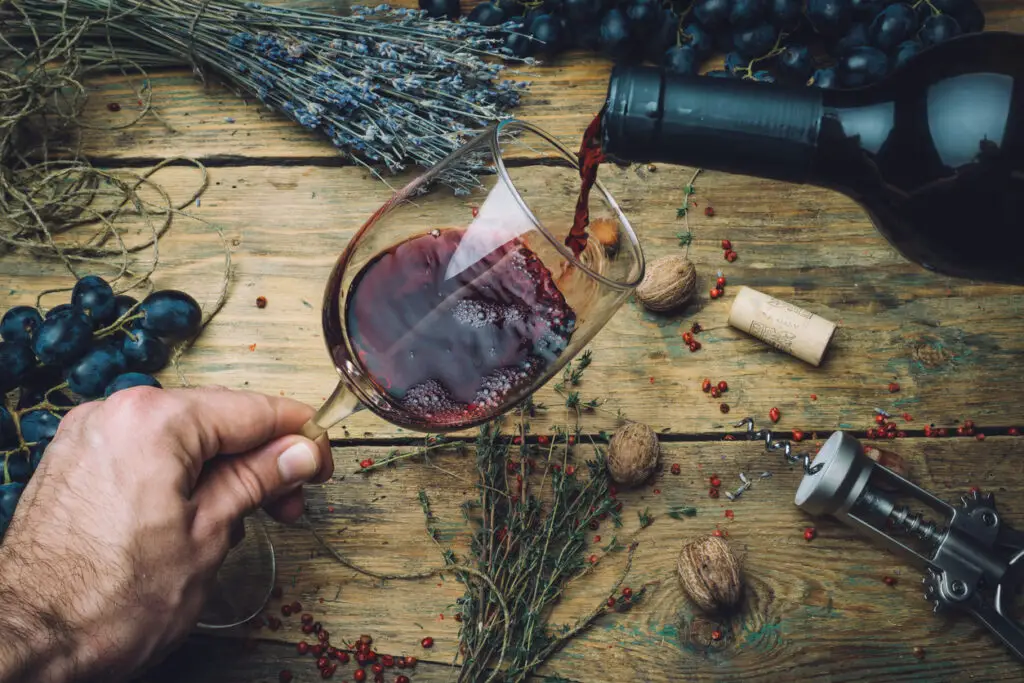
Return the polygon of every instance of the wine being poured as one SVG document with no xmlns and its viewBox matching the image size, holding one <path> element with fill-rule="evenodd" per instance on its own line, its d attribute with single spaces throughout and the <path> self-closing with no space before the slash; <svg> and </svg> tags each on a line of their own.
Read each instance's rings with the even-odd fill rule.
<svg viewBox="0 0 1024 683">
<path fill-rule="evenodd" d="M 597 180 L 596 124 L 589 129 L 590 156 L 574 154 L 543 131 L 517 120 L 500 122 L 399 191 L 365 223 L 337 261 L 326 288 L 323 313 L 324 339 L 343 381 L 302 433 L 313 439 L 356 410 L 366 408 L 395 425 L 420 431 L 447 432 L 489 421 L 517 405 L 560 370 L 596 334 L 642 280 L 645 265 L 638 240 L 610 193 Z M 591 218 L 613 226 L 618 244 L 613 250 L 585 237 Z M 539 155 L 549 163 L 524 165 L 505 162 Z"/>
</svg>

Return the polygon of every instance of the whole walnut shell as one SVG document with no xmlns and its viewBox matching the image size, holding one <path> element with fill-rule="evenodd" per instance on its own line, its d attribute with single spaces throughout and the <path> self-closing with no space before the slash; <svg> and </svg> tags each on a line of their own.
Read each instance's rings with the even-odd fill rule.
<svg viewBox="0 0 1024 683">
<path fill-rule="evenodd" d="M 726 540 L 722 537 L 707 535 L 686 543 L 681 550 L 677 563 L 677 570 L 681 586 L 687 595 L 698 608 L 707 613 L 724 611 L 736 605 L 742 592 L 741 564 L 739 560 L 732 552 Z"/>
<path fill-rule="evenodd" d="M 670 255 L 655 260 L 648 264 L 644 278 L 635 290 L 636 299 L 648 309 L 660 312 L 671 311 L 684 305 L 692 298 L 696 287 L 696 271 L 692 262 L 682 255 Z"/>
<path fill-rule="evenodd" d="M 660 455 L 660 446 L 655 433 L 650 427 L 641 423 L 633 422 L 620 427 L 612 436 L 609 443 L 607 458 L 607 467 L 613 481 L 623 486 L 635 486 L 647 480 L 656 468 Z"/>
</svg>

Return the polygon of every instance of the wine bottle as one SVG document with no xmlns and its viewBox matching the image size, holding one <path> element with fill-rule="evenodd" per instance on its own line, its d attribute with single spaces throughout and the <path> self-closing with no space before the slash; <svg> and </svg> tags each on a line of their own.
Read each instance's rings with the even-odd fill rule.
<svg viewBox="0 0 1024 683">
<path fill-rule="evenodd" d="M 1024 35 L 989 32 L 966 35 L 927 49 L 877 83 L 859 89 L 841 90 L 787 86 L 746 80 L 671 75 L 653 67 L 617 66 L 612 73 L 601 123 L 601 144 L 606 158 L 616 162 L 663 162 L 829 188 L 847 195 L 863 207 L 878 229 L 905 258 L 945 275 L 999 283 L 1024 284 Z"/>
</svg>

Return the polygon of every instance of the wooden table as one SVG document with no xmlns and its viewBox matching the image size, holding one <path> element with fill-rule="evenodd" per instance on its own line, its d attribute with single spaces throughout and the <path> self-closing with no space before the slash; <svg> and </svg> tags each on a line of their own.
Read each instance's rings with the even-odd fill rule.
<svg viewBox="0 0 1024 683">
<path fill-rule="evenodd" d="M 932 616 L 915 571 L 832 520 L 811 520 L 791 502 L 800 473 L 752 443 L 722 439 L 734 421 L 750 414 L 763 424 L 772 406 L 782 411 L 779 429 L 801 429 L 813 443 L 837 428 L 863 436 L 879 407 L 907 417 L 905 438 L 892 445 L 910 462 L 912 480 L 953 501 L 973 485 L 995 492 L 1007 519 L 1024 525 L 1024 440 L 1005 435 L 1009 426 L 1024 425 L 1024 389 L 1018 364 L 1024 347 L 1021 289 L 945 278 L 906 262 L 885 242 L 854 203 L 835 193 L 707 171 L 697 180 L 696 202 L 716 207 L 714 218 L 693 211 L 691 256 L 700 271 L 700 301 L 680 315 L 658 317 L 628 302 L 592 343 L 594 362 L 581 388 L 587 397 L 604 397 L 610 410 L 584 416 L 585 432 L 615 429 L 615 410 L 651 425 L 662 436 L 664 470 L 651 485 L 625 494 L 627 532 L 636 528 L 636 512 L 648 506 L 656 522 L 643 532 L 628 584 L 657 582 L 648 601 L 628 614 L 605 618 L 559 653 L 542 673 L 574 681 L 767 680 L 1021 680 L 1021 665 L 972 620 Z M 207 222 L 177 220 L 162 244 L 157 286 L 184 288 L 205 303 L 215 300 L 224 258 L 213 225 L 225 231 L 234 270 L 226 305 L 181 364 L 189 381 L 251 389 L 319 404 L 338 379 L 324 349 L 319 323 L 322 287 L 333 261 L 355 231 L 389 194 L 385 185 L 340 160 L 333 148 L 298 127 L 180 71 L 153 75 L 154 101 L 161 116 L 121 130 L 90 132 L 85 142 L 97 165 L 143 169 L 170 155 L 197 156 L 209 169 L 211 184 L 191 213 Z M 432 461 L 444 471 L 414 461 L 366 476 L 353 474 L 358 462 L 418 438 L 363 412 L 333 432 L 337 477 L 309 491 L 310 514 L 338 550 L 360 565 L 401 573 L 439 564 L 438 551 L 426 536 L 416 492 L 427 489 L 456 551 L 467 545 L 457 506 L 472 495 L 471 455 L 441 454 Z M 373 633 L 380 651 L 419 656 L 414 681 L 447 681 L 458 640 L 452 607 L 462 587 L 440 579 L 378 583 L 336 564 L 304 530 L 272 527 L 285 599 L 301 601 L 336 637 Z M 312 662 L 295 654 L 299 620 L 291 618 L 280 631 L 238 632 L 222 638 L 197 635 L 154 676 L 163 681 L 276 682 L 280 668 L 291 668 L 297 681 L 320 680 Z M 675 579 L 675 562 L 682 540 L 720 527 L 745 558 L 748 591 L 743 615 L 725 626 L 723 643 L 708 647 L 690 634 L 696 617 Z M 820 369 L 778 353 L 726 325 L 730 296 L 711 302 L 706 294 L 718 269 L 727 274 L 730 288 L 748 284 L 839 322 L 840 329 Z M 604 96 L 609 62 L 589 54 L 569 54 L 527 73 L 534 85 L 518 114 L 574 145 Z M 663 166 L 643 179 L 636 175 L 620 200 L 638 228 L 648 260 L 678 252 L 676 208 L 693 169 Z M 42 288 L 70 285 L 60 267 L 8 253 L 0 261 L 0 285 L 8 305 L 31 303 Z M 556 616 L 567 623 L 602 601 L 622 565 L 619 556 L 570 589 Z M 128 120 L 134 99 L 120 77 L 90 83 L 93 120 L 106 123 Z M 728 488 L 761 471 L 774 472 L 735 503 L 708 498 L 708 475 L 717 474 Z M 991 28 L 1024 29 L 1024 13 L 1014 0 L 986 1 Z M 925 424 L 954 427 L 969 417 L 988 438 L 924 439 Z M 174 165 L 156 176 L 175 198 L 187 197 L 198 175 Z M 727 417 L 699 388 L 704 376 L 729 381 Z M 680 336 L 696 320 L 704 326 L 701 352 L 689 353 Z M 667 505 L 697 505 L 698 515 L 680 522 L 664 515 Z M 534 433 L 544 433 L 565 418 L 559 409 L 533 421 Z M 740 256 L 726 264 L 718 243 L 728 237 Z M 556 407 L 560 398 L 547 386 L 536 399 Z M 436 639 L 431 651 L 418 646 L 425 634 Z M 819 533 L 812 543 L 802 537 L 809 524 Z M 106 110 L 110 101 L 123 104 L 120 114 Z M 680 463 L 681 476 L 668 474 L 670 463 Z M 176 385 L 172 371 L 160 378 Z"/>
</svg>

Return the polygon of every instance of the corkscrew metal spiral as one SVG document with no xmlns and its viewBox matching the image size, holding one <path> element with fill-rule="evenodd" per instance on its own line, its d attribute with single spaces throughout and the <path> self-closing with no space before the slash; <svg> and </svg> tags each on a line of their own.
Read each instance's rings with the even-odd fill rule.
<svg viewBox="0 0 1024 683">
<path fill-rule="evenodd" d="M 816 474 L 821 468 L 822 464 L 812 465 L 812 459 L 810 453 L 794 453 L 792 443 L 788 440 L 776 439 L 771 430 L 763 428 L 759 430 L 755 429 L 754 418 L 747 417 L 733 425 L 737 427 L 746 426 L 748 439 L 755 440 L 763 440 L 767 451 L 773 452 L 781 450 L 784 457 L 791 464 L 802 464 L 805 474 Z"/>
</svg>

